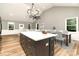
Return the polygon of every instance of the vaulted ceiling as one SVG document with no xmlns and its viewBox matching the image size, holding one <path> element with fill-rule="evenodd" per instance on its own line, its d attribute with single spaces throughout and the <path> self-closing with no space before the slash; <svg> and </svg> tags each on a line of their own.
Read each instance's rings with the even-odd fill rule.
<svg viewBox="0 0 79 59">
<path fill-rule="evenodd" d="M 27 12 L 27 8 L 28 10 L 31 6 L 31 3 L 19 3 L 9 4 L 11 3 L 7 4 L 8 3 L 4 4 L 3 3 L 1 4 L 0 5 L 0 16 L 1 16 L 3 20 L 12 20 L 21 21 L 25 21 L 29 20 L 29 19 Z M 41 3 L 43 4 L 35 4 L 35 7 L 40 10 L 40 14 L 45 10 L 53 6 L 51 5 L 53 4 L 45 4 Z"/>
<path fill-rule="evenodd" d="M 0 15 L 2 18 L 2 20 L 11 20 L 24 21 L 28 21 L 29 19 L 27 12 L 27 9 L 31 7 L 31 3 L 0 3 Z M 75 3 L 74 4 L 72 3 L 35 3 L 35 7 L 40 10 L 40 14 L 43 14 L 41 13 L 48 9 L 53 7 L 60 6 L 79 6 L 79 4 Z"/>
</svg>

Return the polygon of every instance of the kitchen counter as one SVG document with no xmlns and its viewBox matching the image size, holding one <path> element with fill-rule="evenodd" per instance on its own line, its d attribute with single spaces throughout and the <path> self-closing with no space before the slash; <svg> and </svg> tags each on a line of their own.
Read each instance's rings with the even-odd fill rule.
<svg viewBox="0 0 79 59">
<path fill-rule="evenodd" d="M 21 32 L 20 35 L 20 43 L 27 57 L 28 56 L 53 56 L 54 54 L 54 37 L 57 35 L 55 34 L 48 33 L 46 34 L 41 33 L 43 32 L 33 31 L 29 31 L 25 32 Z"/>
<path fill-rule="evenodd" d="M 23 34 L 28 37 L 36 41 L 37 41 L 51 37 L 53 37 L 57 35 L 58 34 L 50 34 L 52 33 L 43 34 L 42 32 L 34 31 L 29 31 L 25 32 L 21 32 L 21 34 Z"/>
</svg>

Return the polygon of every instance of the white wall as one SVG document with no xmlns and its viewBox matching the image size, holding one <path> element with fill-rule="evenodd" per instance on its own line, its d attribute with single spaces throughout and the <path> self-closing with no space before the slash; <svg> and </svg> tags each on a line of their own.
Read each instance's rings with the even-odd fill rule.
<svg viewBox="0 0 79 59">
<path fill-rule="evenodd" d="M 71 33 L 72 35 L 71 36 L 72 40 L 78 40 L 79 42 L 79 32 L 74 32 L 76 33 Z"/>
<path fill-rule="evenodd" d="M 48 29 L 52 29 L 53 27 L 54 26 L 55 26 L 57 30 L 65 30 L 65 19 L 69 17 L 79 17 L 79 7 L 54 7 L 50 9 L 45 11 L 46 12 L 42 13 L 41 20 L 39 22 L 41 23 L 39 24 L 44 23 L 45 24 L 45 28 Z M 79 40 L 79 32 L 75 33 L 72 33 L 72 39 Z M 79 23 L 79 18 L 78 21 Z M 79 26 L 78 27 L 79 29 Z"/>
<path fill-rule="evenodd" d="M 54 7 L 48 10 L 43 13 L 42 12 L 40 23 L 44 23 L 45 25 L 46 30 L 47 29 L 51 28 L 51 30 L 53 26 L 57 26 L 55 27 L 59 30 L 65 30 L 65 19 L 69 17 L 74 17 L 72 16 L 76 17 L 74 16 L 78 17 L 77 16 L 79 17 L 79 7 Z"/>
<path fill-rule="evenodd" d="M 14 29 L 16 30 L 2 30 L 2 34 L 0 35 L 9 35 L 18 34 L 24 31 L 25 30 Z"/>
</svg>

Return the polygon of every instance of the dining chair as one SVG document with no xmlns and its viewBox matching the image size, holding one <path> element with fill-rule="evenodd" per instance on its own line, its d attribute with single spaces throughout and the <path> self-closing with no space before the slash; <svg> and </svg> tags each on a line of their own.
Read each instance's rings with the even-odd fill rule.
<svg viewBox="0 0 79 59">
<path fill-rule="evenodd" d="M 56 41 L 60 41 L 62 47 L 62 42 L 64 42 L 65 38 L 66 37 L 63 37 L 62 33 L 58 31 L 56 32 L 57 36 L 56 37 Z"/>
</svg>

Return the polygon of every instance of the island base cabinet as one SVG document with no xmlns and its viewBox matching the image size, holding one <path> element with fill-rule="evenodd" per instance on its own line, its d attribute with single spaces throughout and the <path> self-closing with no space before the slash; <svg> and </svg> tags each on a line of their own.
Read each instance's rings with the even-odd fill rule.
<svg viewBox="0 0 79 59">
<path fill-rule="evenodd" d="M 49 48 L 48 44 L 49 46 L 48 39 L 44 39 L 46 40 L 43 40 L 36 42 L 36 55 L 39 56 L 48 56 L 49 54 Z"/>
<path fill-rule="evenodd" d="M 31 39 L 22 34 L 20 34 L 20 42 L 23 49 L 26 55 L 28 56 L 49 56 L 51 54 L 49 53 L 49 39 L 44 39 L 39 41 L 35 41 Z M 51 50 L 51 49 L 50 50 Z M 51 51 L 50 52 L 51 52 Z"/>
<path fill-rule="evenodd" d="M 27 37 L 21 34 L 20 39 L 20 43 L 27 57 L 28 56 L 34 56 L 35 54 L 35 52 L 34 41 L 31 40 Z M 33 44 L 32 45 L 32 43 L 33 43 Z"/>
</svg>

